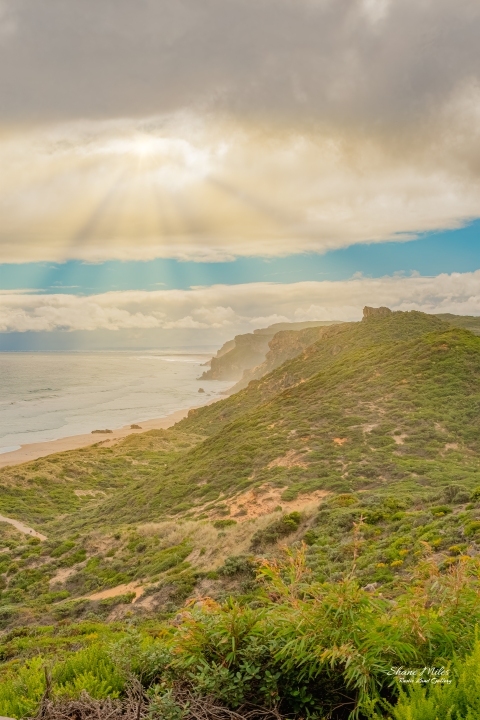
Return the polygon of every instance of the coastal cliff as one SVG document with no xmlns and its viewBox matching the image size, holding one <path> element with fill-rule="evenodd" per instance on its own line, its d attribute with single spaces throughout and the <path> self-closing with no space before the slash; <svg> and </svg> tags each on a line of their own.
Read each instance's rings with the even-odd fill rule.
<svg viewBox="0 0 480 720">
<path fill-rule="evenodd" d="M 305 342 L 309 336 L 305 335 L 302 339 L 296 337 L 300 332 L 327 327 L 336 323 L 336 321 L 312 321 L 295 323 L 277 323 L 265 328 L 258 329 L 251 333 L 238 335 L 232 340 L 227 341 L 210 361 L 210 368 L 203 373 L 200 380 L 243 380 L 243 376 L 246 370 L 254 373 L 247 379 L 246 384 L 252 379 L 259 377 L 273 369 L 286 360 L 299 354 L 306 347 Z M 262 370 L 260 376 L 253 371 L 267 361 L 266 369 Z M 278 335 L 282 336 L 273 344 L 273 356 L 271 342 Z M 314 332 L 311 342 L 315 342 L 317 338 Z M 284 358 L 279 362 L 275 361 L 276 356 Z"/>
<path fill-rule="evenodd" d="M 269 340 L 268 347 L 269 348 L 264 360 L 258 365 L 245 369 L 241 378 L 231 389 L 230 392 L 234 393 L 246 387 L 250 381 L 257 380 L 277 368 L 285 362 L 298 356 L 308 347 L 319 340 L 324 334 L 330 325 L 328 326 L 318 326 L 295 331 L 289 330 L 281 331 L 277 333 Z"/>
</svg>

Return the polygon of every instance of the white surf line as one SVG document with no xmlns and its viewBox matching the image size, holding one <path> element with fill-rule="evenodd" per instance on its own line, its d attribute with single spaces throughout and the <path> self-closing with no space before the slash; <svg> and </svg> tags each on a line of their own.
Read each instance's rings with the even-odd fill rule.
<svg viewBox="0 0 480 720">
<path fill-rule="evenodd" d="M 17 520 L 13 519 L 0 515 L 0 522 L 4 522 L 12 525 L 18 530 L 23 533 L 32 537 L 37 538 L 42 541 L 48 540 L 46 536 L 27 526 L 21 522 Z"/>
</svg>

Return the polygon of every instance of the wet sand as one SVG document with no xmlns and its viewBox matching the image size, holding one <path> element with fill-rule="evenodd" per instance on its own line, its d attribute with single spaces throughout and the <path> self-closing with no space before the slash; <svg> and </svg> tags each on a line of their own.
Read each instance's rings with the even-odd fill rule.
<svg viewBox="0 0 480 720">
<path fill-rule="evenodd" d="M 166 429 L 186 417 L 190 409 L 198 406 L 193 406 L 176 412 L 162 418 L 153 419 L 137 423 L 141 429 L 131 429 L 129 424 L 108 434 L 92 433 L 67 437 L 56 440 L 38 443 L 27 444 L 18 449 L 0 455 L 0 468 L 26 463 L 52 454 L 81 448 L 93 445 L 100 442 L 107 447 L 132 434 L 136 434 L 154 429 Z M 222 398 L 217 397 L 210 402 L 215 402 Z"/>
</svg>

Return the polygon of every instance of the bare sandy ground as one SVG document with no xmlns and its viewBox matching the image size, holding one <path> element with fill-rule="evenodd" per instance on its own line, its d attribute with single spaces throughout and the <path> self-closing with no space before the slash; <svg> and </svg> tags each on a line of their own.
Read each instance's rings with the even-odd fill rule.
<svg viewBox="0 0 480 720">
<path fill-rule="evenodd" d="M 19 449 L 6 453 L 0 454 L 0 468 L 25 463 L 59 452 L 72 450 L 93 445 L 100 442 L 107 447 L 132 434 L 136 434 L 154 429 L 166 429 L 186 417 L 190 408 L 174 412 L 162 418 L 153 419 L 138 423 L 140 429 L 133 429 L 128 425 L 107 434 L 87 434 L 67 437 L 52 441 L 28 444 L 24 445 Z M 221 398 L 216 398 L 211 401 L 216 401 Z"/>
<path fill-rule="evenodd" d="M 91 600 L 98 600 L 107 599 L 132 592 L 136 593 L 133 602 L 135 601 L 144 594 L 144 587 L 135 582 L 131 582 L 131 583 L 120 585 L 116 587 L 101 591 L 87 596 Z"/>
</svg>

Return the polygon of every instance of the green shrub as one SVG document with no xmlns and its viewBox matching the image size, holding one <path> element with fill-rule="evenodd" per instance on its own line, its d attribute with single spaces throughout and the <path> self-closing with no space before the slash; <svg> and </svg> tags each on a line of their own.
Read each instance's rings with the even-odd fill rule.
<svg viewBox="0 0 480 720">
<path fill-rule="evenodd" d="M 480 486 L 478 487 L 476 487 L 472 492 L 470 496 L 471 501 L 474 502 L 478 502 L 480 499 Z"/>
<path fill-rule="evenodd" d="M 317 535 L 314 530 L 310 529 L 305 533 L 303 540 L 307 545 L 311 546 L 315 544 L 317 540 Z"/>
<path fill-rule="evenodd" d="M 331 500 L 329 504 L 333 505 L 337 507 L 347 507 L 351 505 L 355 504 L 359 501 L 355 496 L 349 493 L 343 493 L 338 495 Z"/>
<path fill-rule="evenodd" d="M 34 717 L 41 699 L 45 691 L 45 677 L 42 658 L 34 658 L 7 675 L 0 684 L 0 713 L 4 716 L 17 718 Z"/>
<path fill-rule="evenodd" d="M 80 548 L 69 554 L 62 557 L 58 564 L 62 567 L 71 567 L 86 560 L 87 557 L 86 550 L 82 548 Z"/>
<path fill-rule="evenodd" d="M 98 699 L 109 697 L 118 697 L 125 684 L 124 674 L 120 671 L 105 649 L 97 645 L 94 645 L 76 653 L 55 668 L 52 674 L 55 694 L 60 696 L 77 697 L 85 689 L 91 697 Z"/>
<path fill-rule="evenodd" d="M 465 486 L 461 485 L 457 485 L 451 484 L 446 487 L 443 492 L 445 500 L 449 503 L 453 503 L 460 504 L 468 502 L 471 498 L 471 494 Z"/>
<path fill-rule="evenodd" d="M 390 716 L 392 720 L 477 720 L 480 716 L 480 642 L 477 640 L 471 653 L 463 660 L 457 657 L 449 668 L 445 668 L 445 673 L 437 678 L 426 675 L 426 683 L 414 683 L 410 686 L 401 690 L 399 701 L 396 706 L 390 708 Z"/>
<path fill-rule="evenodd" d="M 474 535 L 478 533 L 480 530 L 480 521 L 472 521 L 465 526 L 464 531 L 465 536 L 469 537 Z"/>
<path fill-rule="evenodd" d="M 218 529 L 222 529 L 228 527 L 236 525 L 238 523 L 234 520 L 229 518 L 227 519 L 222 519 L 214 521 L 213 526 Z"/>
<path fill-rule="evenodd" d="M 223 565 L 218 570 L 218 574 L 226 576 L 232 576 L 238 574 L 244 574 L 253 575 L 256 567 L 251 557 L 244 555 L 237 556 L 231 556 L 227 557 Z"/>
<path fill-rule="evenodd" d="M 75 546 L 75 542 L 71 541 L 64 541 L 64 542 L 55 547 L 50 553 L 50 556 L 55 558 L 59 557 L 64 554 L 70 550 Z"/>
<path fill-rule="evenodd" d="M 275 543 L 280 539 L 296 531 L 301 523 L 302 517 L 301 513 L 295 511 L 289 514 L 284 515 L 278 520 L 272 522 L 263 529 L 257 531 L 253 536 L 251 542 L 251 549 L 257 549 L 263 545 Z"/>
<path fill-rule="evenodd" d="M 445 505 L 439 505 L 441 506 L 432 507 L 430 510 L 433 515 L 441 516 L 444 515 L 448 514 L 452 512 L 452 510 L 449 506 Z"/>
</svg>

